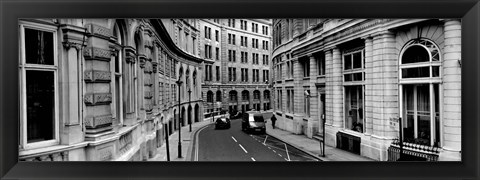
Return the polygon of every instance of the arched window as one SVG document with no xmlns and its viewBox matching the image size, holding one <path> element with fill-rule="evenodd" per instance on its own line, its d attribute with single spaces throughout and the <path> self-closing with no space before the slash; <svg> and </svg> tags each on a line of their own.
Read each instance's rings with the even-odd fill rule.
<svg viewBox="0 0 480 180">
<path fill-rule="evenodd" d="M 254 100 L 259 100 L 260 98 L 260 91 L 259 90 L 255 90 L 253 93 L 254 97 Z"/>
<path fill-rule="evenodd" d="M 194 70 L 193 75 L 193 85 L 195 88 L 196 84 L 196 74 L 197 76 L 196 70 Z"/>
<path fill-rule="evenodd" d="M 214 95 L 212 91 L 208 91 L 207 94 L 207 102 L 212 103 L 213 103 L 213 95 Z"/>
<path fill-rule="evenodd" d="M 238 101 L 237 92 L 238 91 L 233 90 L 229 92 L 230 100 L 231 102 L 235 102 Z"/>
<path fill-rule="evenodd" d="M 243 92 L 242 90 L 242 100 L 245 101 L 249 101 L 249 94 L 248 90 L 244 90 Z"/>
<path fill-rule="evenodd" d="M 221 102 L 222 100 L 222 94 L 220 90 L 217 90 L 216 95 L 216 100 L 217 102 Z"/>
<path fill-rule="evenodd" d="M 189 91 L 191 87 L 190 86 L 190 78 L 189 80 L 190 76 L 189 77 L 190 73 L 188 66 L 186 72 L 185 75 L 186 73 L 185 79 L 185 83 L 187 91 L 188 89 Z"/>
<path fill-rule="evenodd" d="M 440 93 L 441 85 L 441 55 L 440 50 L 435 43 L 427 39 L 417 39 L 409 42 L 404 46 L 401 52 L 399 62 L 400 70 L 399 75 L 400 107 L 400 115 L 402 119 L 403 138 L 405 142 L 440 147 L 440 106 L 441 97 Z"/>
<path fill-rule="evenodd" d="M 270 91 L 269 90 L 265 90 L 264 93 L 264 98 L 265 100 L 269 100 L 270 98 Z"/>
<path fill-rule="evenodd" d="M 125 97 L 127 90 L 125 85 L 129 82 L 124 82 L 123 76 L 124 68 L 128 68 L 126 62 L 122 59 L 124 59 L 123 47 L 125 44 L 125 27 L 121 21 L 116 21 L 114 27 L 113 31 L 113 35 L 117 43 L 120 47 L 117 52 L 112 62 L 114 67 L 114 86 L 113 95 L 114 95 L 113 99 L 113 103 L 115 111 L 114 114 L 114 118 L 116 119 L 116 123 L 123 124 L 123 120 L 126 113 L 126 108 L 123 107 L 123 97 Z"/>
</svg>

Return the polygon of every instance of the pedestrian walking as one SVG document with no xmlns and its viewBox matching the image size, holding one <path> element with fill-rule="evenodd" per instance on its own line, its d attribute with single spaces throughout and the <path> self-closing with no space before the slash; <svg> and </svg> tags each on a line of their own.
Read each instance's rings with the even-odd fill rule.
<svg viewBox="0 0 480 180">
<path fill-rule="evenodd" d="M 275 129 L 275 123 L 277 119 L 276 119 L 275 115 L 272 115 L 271 122 L 272 120 L 272 128 Z"/>
</svg>

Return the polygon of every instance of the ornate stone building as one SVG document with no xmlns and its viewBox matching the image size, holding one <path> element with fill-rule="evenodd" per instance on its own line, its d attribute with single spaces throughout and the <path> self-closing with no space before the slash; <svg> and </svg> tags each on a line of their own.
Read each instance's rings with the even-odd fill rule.
<svg viewBox="0 0 480 180">
<path fill-rule="evenodd" d="M 21 111 L 19 155 L 21 161 L 133 161 L 145 160 L 156 155 L 157 148 L 164 143 L 167 127 L 170 133 L 179 128 L 177 116 L 181 113 L 182 126 L 203 120 L 203 104 L 201 98 L 201 80 L 202 68 L 205 61 L 200 58 L 198 20 L 182 19 L 23 19 L 19 21 L 19 54 Z M 180 79 L 181 83 L 175 83 Z"/>
<path fill-rule="evenodd" d="M 269 61 L 271 49 L 271 20 L 267 19 L 204 19 L 200 21 L 200 28 L 202 31 L 200 44 L 201 56 L 214 62 L 213 64 L 205 64 L 202 84 L 202 89 L 205 111 L 205 116 L 209 116 L 213 112 L 217 112 L 222 108 L 229 111 L 246 111 L 251 109 L 266 110 L 271 108 L 270 97 L 271 91 L 267 83 L 271 75 Z"/>
<path fill-rule="evenodd" d="M 274 76 L 274 110 L 278 117 L 278 126 L 282 129 L 311 137 L 324 131 L 327 145 L 347 150 L 377 160 L 397 160 L 399 149 L 399 129 L 401 129 L 405 158 L 416 160 L 461 160 L 461 21 L 454 19 L 429 20 L 421 19 L 276 19 L 273 23 L 273 43 L 272 64 Z"/>
</svg>

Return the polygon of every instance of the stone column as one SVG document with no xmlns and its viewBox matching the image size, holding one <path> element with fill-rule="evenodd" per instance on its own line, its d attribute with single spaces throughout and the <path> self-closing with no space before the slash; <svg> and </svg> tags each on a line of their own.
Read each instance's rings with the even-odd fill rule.
<svg viewBox="0 0 480 180">
<path fill-rule="evenodd" d="M 302 86 L 303 74 L 303 70 L 299 62 L 299 58 L 295 58 L 297 59 L 292 60 L 293 66 L 293 75 L 294 83 L 293 92 L 294 90 L 293 97 L 293 102 L 291 102 L 293 105 L 293 112 L 290 112 L 294 115 L 293 119 L 294 120 L 293 127 L 293 132 L 296 134 L 300 134 L 302 133 L 303 113 L 304 91 Z"/>
<path fill-rule="evenodd" d="M 364 64 L 365 70 L 365 103 L 364 101 L 365 107 L 365 123 L 366 121 L 365 128 L 365 134 L 368 135 L 372 134 L 373 128 L 373 112 L 374 110 L 372 101 L 375 95 L 373 92 L 373 87 L 372 89 L 373 81 L 373 62 L 372 64 L 373 58 L 373 45 L 372 38 L 370 37 L 365 37 L 365 66 Z"/>
<path fill-rule="evenodd" d="M 320 122 L 320 118 L 318 108 L 318 103 L 319 95 L 317 91 L 317 88 L 315 84 L 316 83 L 317 75 L 319 70 L 317 68 L 317 61 L 313 55 L 314 54 L 310 54 L 309 56 L 310 60 L 310 95 L 309 99 L 310 103 L 310 117 L 308 121 L 308 131 L 307 136 L 311 138 L 318 130 Z"/>
<path fill-rule="evenodd" d="M 332 71 L 333 66 L 332 51 L 331 49 L 327 49 L 329 50 L 325 50 L 325 63 L 326 69 L 325 67 L 326 73 L 325 72 L 326 78 L 326 90 L 325 94 L 326 96 L 325 100 L 326 110 L 325 114 L 326 116 L 325 121 L 325 126 L 327 127 L 332 126 L 333 122 L 333 73 L 332 75 L 333 69 Z"/>
<path fill-rule="evenodd" d="M 62 53 L 65 58 L 61 61 L 59 61 L 59 74 L 58 78 L 59 82 L 59 89 L 61 97 L 59 98 L 60 104 L 60 119 L 63 120 L 65 127 L 59 129 L 63 131 L 60 137 L 62 144 L 72 144 L 80 142 L 84 140 L 83 133 L 83 128 L 81 122 L 83 105 L 82 101 L 83 83 L 81 80 L 83 77 L 83 70 L 81 64 L 83 55 L 81 51 L 84 47 L 83 41 L 77 39 L 80 37 L 87 36 L 84 33 L 84 28 L 70 25 L 62 25 L 61 28 L 63 35 L 63 49 Z"/>
<path fill-rule="evenodd" d="M 443 87 L 443 111 L 441 117 L 443 118 L 440 132 L 442 137 L 441 145 L 443 151 L 440 153 L 439 160 L 450 161 L 457 161 L 461 160 L 461 63 L 461 22 L 456 19 L 449 19 L 444 21 L 444 36 L 445 40 L 443 56 L 444 59 L 442 64 L 443 76 L 443 84 L 441 87 Z"/>
<path fill-rule="evenodd" d="M 332 72 L 331 70 L 332 77 L 331 81 L 332 91 L 331 93 L 333 97 L 332 98 L 333 102 L 332 106 L 333 110 L 333 122 L 332 126 L 338 128 L 343 128 L 344 126 L 343 111 L 344 113 L 343 105 L 344 101 L 343 100 L 343 88 L 342 81 L 343 83 L 342 66 L 342 57 L 340 51 L 336 46 L 332 51 Z"/>
<path fill-rule="evenodd" d="M 373 75 L 372 93 L 374 94 L 371 106 L 373 109 L 373 130 L 372 134 L 377 135 L 375 136 L 391 139 L 397 137 L 398 131 L 389 126 L 389 119 L 399 117 L 398 96 L 398 58 L 395 46 L 395 38 L 393 33 L 389 31 L 383 31 L 374 35 L 373 42 L 373 59 L 372 66 L 373 70 L 372 77 Z"/>
</svg>

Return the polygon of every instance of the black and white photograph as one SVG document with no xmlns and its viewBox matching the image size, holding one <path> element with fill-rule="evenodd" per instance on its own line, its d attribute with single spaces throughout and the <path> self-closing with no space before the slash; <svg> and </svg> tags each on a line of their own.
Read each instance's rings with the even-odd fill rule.
<svg viewBox="0 0 480 180">
<path fill-rule="evenodd" d="M 31 162 L 48 161 L 139 161 L 160 162 L 179 161 L 202 162 L 293 162 L 306 161 L 318 163 L 329 161 L 462 161 L 462 19 L 441 18 L 435 19 L 386 19 L 335 18 L 331 19 L 308 18 L 300 19 L 233 19 L 103 18 L 46 19 L 20 18 L 18 22 L 18 49 L 19 129 L 18 160 Z"/>
</svg>

